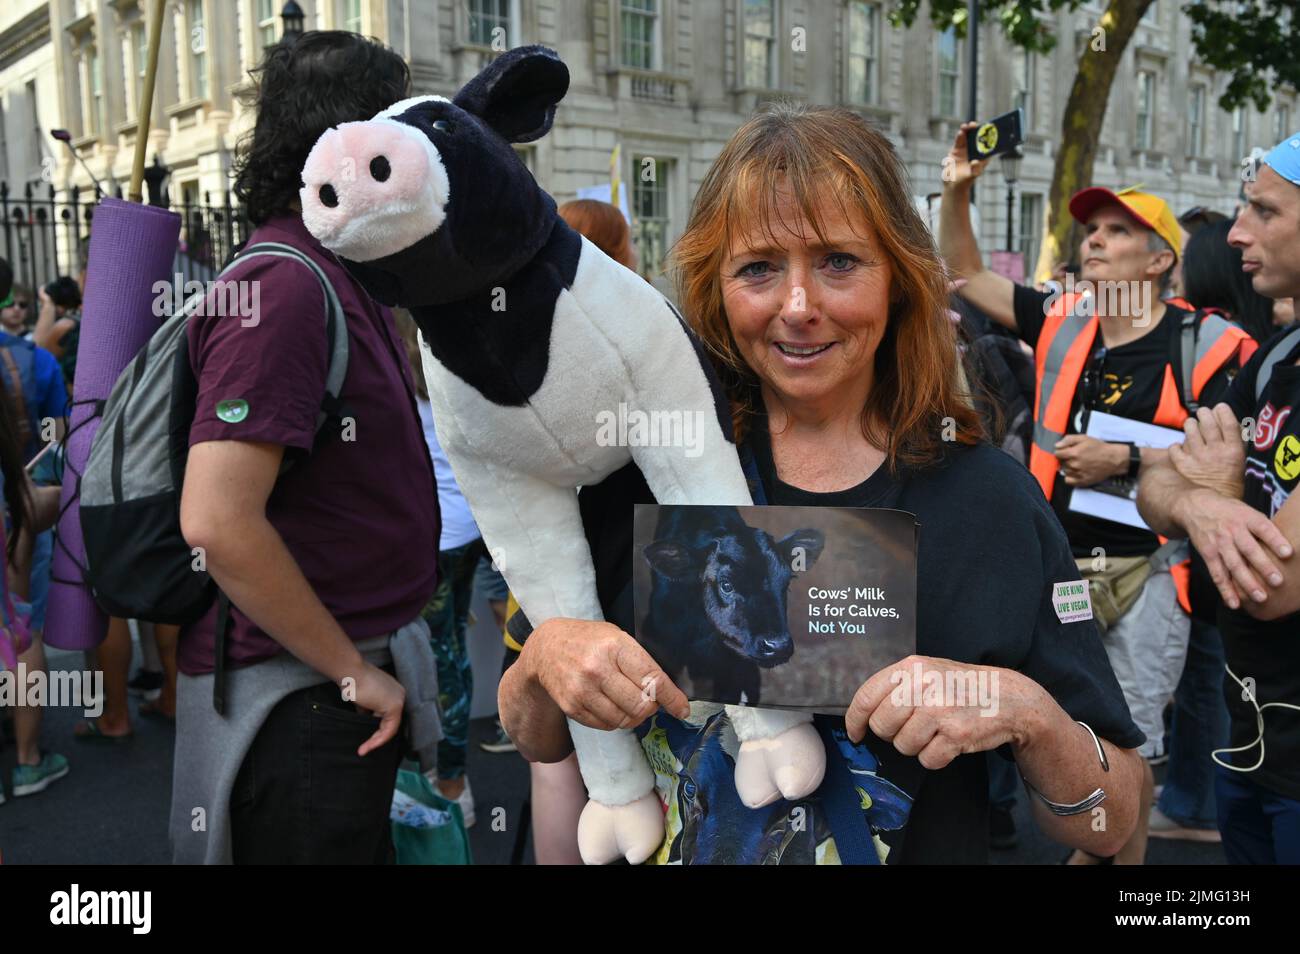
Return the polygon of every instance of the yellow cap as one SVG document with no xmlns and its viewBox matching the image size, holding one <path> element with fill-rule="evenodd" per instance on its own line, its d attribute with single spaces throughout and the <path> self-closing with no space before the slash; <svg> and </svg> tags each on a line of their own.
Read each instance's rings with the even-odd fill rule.
<svg viewBox="0 0 1300 954">
<path fill-rule="evenodd" d="M 1182 233 L 1177 219 L 1168 203 L 1154 195 L 1131 188 L 1123 189 L 1117 193 L 1101 187 L 1091 187 L 1080 191 L 1071 198 L 1069 208 L 1071 215 L 1083 225 L 1100 206 L 1113 203 L 1121 205 L 1140 224 L 1153 231 L 1167 242 L 1177 257 L 1181 257 Z"/>
</svg>

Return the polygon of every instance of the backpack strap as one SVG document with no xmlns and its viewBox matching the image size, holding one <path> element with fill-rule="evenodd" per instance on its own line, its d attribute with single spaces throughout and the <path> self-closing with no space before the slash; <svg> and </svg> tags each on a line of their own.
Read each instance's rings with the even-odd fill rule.
<svg viewBox="0 0 1300 954">
<path fill-rule="evenodd" d="M 818 793 L 842 863 L 848 865 L 880 865 L 879 857 L 873 843 L 869 824 L 863 810 L 854 777 L 834 737 L 834 717 L 817 714 L 813 719 L 826 751 L 826 773 Z"/>
<path fill-rule="evenodd" d="M 340 397 L 348 366 L 349 352 L 346 318 L 335 288 L 318 264 L 299 250 L 286 244 L 274 242 L 260 242 L 245 248 L 224 270 L 223 274 L 237 263 L 241 263 L 249 258 L 270 256 L 288 258 L 298 261 L 311 269 L 325 293 L 327 338 L 330 350 L 325 392 L 317 418 L 316 428 L 318 436 L 328 420 L 342 417 L 346 409 Z"/>
<path fill-rule="evenodd" d="M 335 288 L 320 266 L 298 249 L 283 243 L 260 242 L 244 248 L 222 271 L 221 275 L 250 258 L 277 257 L 295 260 L 308 267 L 316 277 L 324 292 L 327 339 L 329 343 L 329 360 L 325 391 L 317 417 L 316 434 L 319 441 L 328 421 L 341 418 L 347 413 L 340 396 L 347 371 L 349 352 L 346 318 Z M 221 716 L 225 711 L 226 667 L 226 640 L 233 621 L 229 597 L 218 588 L 216 622 L 214 635 L 213 708 Z M 294 464 L 293 458 L 285 457 L 280 468 L 281 475 Z"/>
<path fill-rule="evenodd" d="M 1300 325 L 1296 325 L 1288 331 L 1275 337 L 1266 357 L 1262 361 L 1256 378 L 1255 391 L 1256 405 L 1261 401 L 1275 366 L 1287 356 L 1300 342 Z"/>
<path fill-rule="evenodd" d="M 33 437 L 30 420 L 26 403 L 21 372 L 9 346 L 0 345 L 0 359 L 3 363 L 9 380 L 13 386 L 7 390 L 15 405 L 16 423 L 19 439 L 22 445 L 22 453 L 26 454 Z"/>
<path fill-rule="evenodd" d="M 1206 313 L 1200 310 L 1183 314 L 1178 334 L 1170 336 L 1170 364 L 1181 402 L 1190 415 L 1195 415 L 1198 405 L 1193 390 L 1196 359 L 1196 351 L 1200 325 Z"/>
<path fill-rule="evenodd" d="M 213 708 L 219 716 L 225 714 L 225 688 L 226 684 L 225 649 L 228 628 L 232 618 L 230 612 L 230 600 L 223 590 L 218 589 L 217 602 L 217 614 L 214 635 Z"/>
</svg>

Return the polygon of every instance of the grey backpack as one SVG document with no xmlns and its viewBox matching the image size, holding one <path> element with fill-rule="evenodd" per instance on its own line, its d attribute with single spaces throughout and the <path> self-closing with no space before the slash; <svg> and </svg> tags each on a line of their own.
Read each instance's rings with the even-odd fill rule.
<svg viewBox="0 0 1300 954">
<path fill-rule="evenodd" d="M 80 518 L 86 553 L 85 579 L 100 607 L 113 616 L 185 625 L 200 619 L 220 593 L 181 533 L 179 508 L 198 386 L 189 358 L 186 329 L 206 294 L 199 292 L 187 300 L 179 312 L 168 318 L 120 375 L 102 407 L 102 418 L 83 473 L 79 475 Z M 292 246 L 267 242 L 248 247 L 222 271 L 219 281 L 234 265 L 255 257 L 285 257 L 309 267 L 325 291 L 325 322 L 330 350 L 326 387 L 315 430 L 318 443 L 328 421 L 345 415 L 339 396 L 347 372 L 348 342 L 346 319 L 334 288 L 318 265 Z M 217 629 L 218 647 L 224 642 L 228 603 L 222 595 Z"/>
</svg>

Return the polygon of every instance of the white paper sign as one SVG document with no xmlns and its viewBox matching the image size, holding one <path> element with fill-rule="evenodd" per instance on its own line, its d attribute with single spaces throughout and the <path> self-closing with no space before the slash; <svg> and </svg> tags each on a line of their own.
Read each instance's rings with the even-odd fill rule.
<svg viewBox="0 0 1300 954">
<path fill-rule="evenodd" d="M 1072 493 L 1069 509 L 1074 512 L 1097 517 L 1143 529 L 1149 528 L 1138 512 L 1136 501 L 1137 488 L 1135 481 L 1129 487 L 1108 482 L 1103 482 L 1107 489 L 1077 488 Z M 1184 439 L 1183 431 L 1131 420 L 1102 412 L 1093 411 L 1086 429 L 1087 435 L 1103 441 L 1118 443 L 1133 443 L 1140 447 L 1163 449 Z M 1114 492 L 1122 488 L 1125 494 Z"/>
</svg>

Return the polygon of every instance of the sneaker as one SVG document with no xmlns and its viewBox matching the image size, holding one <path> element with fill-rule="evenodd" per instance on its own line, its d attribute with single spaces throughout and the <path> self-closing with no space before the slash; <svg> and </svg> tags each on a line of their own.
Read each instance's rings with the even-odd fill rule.
<svg viewBox="0 0 1300 954">
<path fill-rule="evenodd" d="M 12 791 L 15 798 L 38 793 L 46 789 L 51 784 L 67 775 L 69 771 L 68 761 L 61 755 L 49 753 L 42 755 L 40 763 L 34 766 L 26 765 L 17 765 L 12 771 Z"/>
<path fill-rule="evenodd" d="M 443 793 L 438 784 L 438 780 L 435 773 L 429 772 L 424 775 L 430 782 L 437 794 L 443 798 L 455 801 L 460 807 L 465 829 L 472 827 L 476 821 L 474 801 L 468 778 L 465 779 L 465 785 L 460 795 L 453 799 Z"/>
<path fill-rule="evenodd" d="M 140 669 L 128 683 L 129 694 L 142 696 L 149 700 L 156 699 L 159 694 L 164 683 L 164 673 Z"/>
<path fill-rule="evenodd" d="M 516 752 L 517 748 L 503 728 L 501 723 L 499 719 L 496 722 L 497 732 L 496 736 L 489 740 L 482 741 L 478 744 L 483 751 L 494 754 Z"/>
<path fill-rule="evenodd" d="M 1193 841 L 1207 843 L 1221 843 L 1221 833 L 1215 828 L 1194 828 L 1186 827 L 1165 815 L 1159 808 L 1153 806 L 1150 813 L 1149 826 L 1149 836 L 1155 838 Z"/>
<path fill-rule="evenodd" d="M 465 828 L 467 829 L 475 824 L 476 819 L 475 812 L 475 805 L 468 777 L 465 780 L 465 786 L 463 790 L 456 800 L 461 809 Z"/>
<path fill-rule="evenodd" d="M 1013 816 L 1010 810 L 993 807 L 990 811 L 989 829 L 990 841 L 990 847 L 996 850 L 1009 850 L 1015 848 L 1018 843 L 1018 837 Z"/>
</svg>

